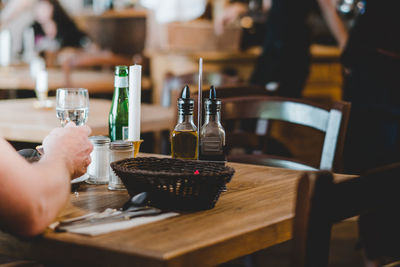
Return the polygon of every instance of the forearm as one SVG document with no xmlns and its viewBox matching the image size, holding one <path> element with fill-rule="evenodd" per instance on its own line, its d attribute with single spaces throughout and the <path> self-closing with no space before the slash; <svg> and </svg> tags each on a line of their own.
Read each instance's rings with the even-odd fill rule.
<svg viewBox="0 0 400 267">
<path fill-rule="evenodd" d="M 1 12 L 0 21 L 2 25 L 2 27 L 7 27 L 10 22 L 11 22 L 23 12 L 33 6 L 35 1 L 33 0 L 16 0 L 12 1 L 9 1 L 5 6 Z"/>
<path fill-rule="evenodd" d="M 46 227 L 52 221 L 68 199 L 70 187 L 70 173 L 62 159 L 45 158 L 35 164 L 30 164 L 21 157 L 7 144 L 1 139 L 1 147 L 3 154 L 1 157 L 1 171 L 0 176 L 2 183 L 0 190 L 0 224 L 7 230 L 25 236 L 32 236 L 41 233 Z"/>
<path fill-rule="evenodd" d="M 270 10 L 272 4 L 272 0 L 263 0 L 263 11 L 265 11 L 265 12 Z"/>
<path fill-rule="evenodd" d="M 47 227 L 47 225 L 51 223 L 69 199 L 70 191 L 70 180 L 71 174 L 65 165 L 65 161 L 59 158 L 57 159 L 44 158 L 31 166 L 35 174 L 32 180 L 32 186 L 35 187 L 35 195 L 33 201 L 36 204 L 32 208 L 34 215 L 36 227 L 35 234 L 39 233 Z M 39 184 L 41 186 L 35 186 Z"/>
<path fill-rule="evenodd" d="M 330 0 L 318 0 L 320 6 L 322 11 L 322 13 L 327 23 L 339 46 L 341 50 L 343 50 L 347 42 L 348 37 L 348 33 L 346 28 L 343 22 L 336 11 L 336 9 L 334 3 Z"/>
</svg>

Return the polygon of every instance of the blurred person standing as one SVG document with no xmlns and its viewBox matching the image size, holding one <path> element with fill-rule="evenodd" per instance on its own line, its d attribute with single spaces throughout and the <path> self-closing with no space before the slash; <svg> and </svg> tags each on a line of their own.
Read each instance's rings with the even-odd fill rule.
<svg viewBox="0 0 400 267">
<path fill-rule="evenodd" d="M 397 13 L 400 8 L 400 0 L 357 0 L 354 5 L 355 12 L 357 16 L 348 41 L 342 56 L 342 61 L 345 68 L 344 98 L 352 103 L 352 108 L 349 125 L 347 141 L 345 147 L 345 166 L 348 172 L 359 173 L 372 168 L 395 162 L 400 160 L 400 36 L 399 32 L 400 24 L 400 18 Z M 319 0 L 329 16 L 336 16 L 336 10 L 331 0 Z M 335 33 L 335 24 L 330 23 L 331 30 Z"/>
<path fill-rule="evenodd" d="M 39 0 L 35 7 L 35 21 L 32 26 L 34 30 L 35 40 L 35 48 L 37 52 L 41 53 L 46 57 L 47 65 L 61 65 L 64 70 L 66 86 L 71 86 L 70 73 L 72 68 L 79 67 L 91 67 L 97 65 L 105 65 L 109 66 L 120 65 L 131 65 L 133 60 L 122 55 L 118 55 L 106 50 L 101 50 L 96 43 L 92 41 L 84 31 L 80 30 L 74 21 L 64 9 L 58 0 Z"/>
<path fill-rule="evenodd" d="M 345 99 L 352 102 L 352 111 L 349 124 L 349 140 L 347 144 L 349 153 L 347 163 L 352 170 L 358 172 L 372 167 L 379 166 L 400 160 L 400 32 L 400 18 L 398 14 L 400 7 L 400 1 L 392 0 L 369 0 L 360 2 L 361 9 L 355 24 L 351 32 L 348 44 L 343 54 L 343 63 L 347 71 L 345 77 L 344 91 Z"/>
<path fill-rule="evenodd" d="M 56 51 L 62 48 L 68 47 L 81 48 L 90 47 L 90 40 L 86 34 L 78 28 L 72 18 L 67 13 L 57 0 L 39 0 L 35 6 L 34 12 L 35 16 L 35 21 L 32 26 L 34 30 L 36 49 L 38 51 L 52 50 Z"/>
<path fill-rule="evenodd" d="M 0 29 L 9 29 L 11 34 L 12 44 L 12 58 L 16 58 L 22 49 L 23 38 L 23 34 L 24 30 L 32 24 L 34 20 L 34 14 L 32 11 L 34 7 L 38 0 L 7 0 L 4 5 L 0 12 Z"/>
<path fill-rule="evenodd" d="M 257 60 L 253 73 L 250 79 L 250 83 L 257 84 L 265 86 L 267 90 L 276 91 L 278 95 L 290 97 L 300 97 L 307 77 L 309 72 L 310 58 L 309 45 L 310 47 L 311 32 L 309 27 L 306 22 L 307 16 L 311 10 L 312 6 L 313 0 L 298 1 L 292 0 L 263 0 L 263 10 L 268 12 L 262 53 Z M 224 25 L 232 22 L 248 11 L 248 1 L 234 1 L 226 8 L 222 16 L 215 21 L 215 28 L 217 33 L 222 33 Z"/>
<path fill-rule="evenodd" d="M 24 31 L 31 26 L 34 26 L 35 33 L 44 36 L 43 29 L 38 25 L 46 25 L 48 31 L 50 20 L 46 17 L 50 12 L 40 0 L 6 0 L 0 14 L 0 29 L 9 29 L 12 35 L 12 47 L 13 59 L 25 48 L 21 45 L 25 42 L 24 37 Z M 53 20 L 56 24 L 65 26 L 69 33 L 80 33 L 76 36 L 82 37 L 83 32 L 79 31 L 72 19 L 68 15 L 59 1 L 50 1 L 50 3 L 53 8 L 55 13 L 54 20 Z M 75 7 L 80 7 L 77 1 L 63 0 L 64 4 L 69 4 L 66 6 Z M 68 38 L 64 38 L 62 39 L 74 41 L 75 35 L 69 34 Z M 59 40 L 64 35 L 63 30 L 58 30 L 58 36 Z M 62 45 L 66 46 L 71 45 L 71 43 L 67 44 L 65 43 Z M 44 13 L 37 14 L 38 9 L 39 11 Z"/>
<path fill-rule="evenodd" d="M 357 16 L 342 56 L 342 61 L 345 69 L 344 98 L 352 103 L 352 107 L 345 147 L 345 172 L 361 173 L 373 168 L 400 161 L 400 17 L 398 13 L 400 6 L 400 0 L 359 0 L 354 2 L 354 12 Z M 387 259 L 400 259 L 400 246 L 398 241 L 400 237 L 399 225 L 400 219 L 394 211 L 399 207 L 397 202 L 376 212 L 360 215 L 359 226 L 360 243 L 364 249 L 367 267 L 376 267 L 384 265 Z M 319 0 L 326 14 L 332 18 L 337 16 L 336 9 L 331 0 Z M 338 32 L 337 23 L 329 24 L 333 33 Z"/>
</svg>

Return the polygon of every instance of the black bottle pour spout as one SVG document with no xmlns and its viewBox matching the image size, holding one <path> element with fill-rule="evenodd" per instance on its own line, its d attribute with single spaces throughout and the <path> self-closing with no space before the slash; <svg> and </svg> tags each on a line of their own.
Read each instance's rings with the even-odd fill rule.
<svg viewBox="0 0 400 267">
<path fill-rule="evenodd" d="M 214 86 L 212 85 L 210 88 L 209 94 L 209 98 L 207 99 L 205 99 L 205 103 L 206 113 L 209 114 L 213 114 L 215 115 L 221 104 L 221 100 L 217 98 L 216 90 Z"/>
<path fill-rule="evenodd" d="M 186 85 L 182 90 L 180 98 L 178 100 L 178 110 L 179 114 L 190 115 L 194 114 L 193 113 L 194 105 L 194 100 L 190 98 L 190 89 L 188 85 Z"/>
<path fill-rule="evenodd" d="M 217 99 L 216 94 L 216 90 L 214 86 L 212 85 L 211 85 L 209 93 L 209 99 L 211 100 L 215 100 Z"/>
</svg>

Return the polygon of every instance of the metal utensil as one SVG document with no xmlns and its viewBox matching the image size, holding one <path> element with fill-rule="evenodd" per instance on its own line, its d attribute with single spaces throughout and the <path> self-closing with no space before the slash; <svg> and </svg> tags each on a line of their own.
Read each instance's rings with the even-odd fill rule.
<svg viewBox="0 0 400 267">
<path fill-rule="evenodd" d="M 61 221 L 60 220 L 59 226 L 65 226 L 72 225 L 78 223 L 87 223 L 99 221 L 110 218 L 116 218 L 124 215 L 125 214 L 130 214 L 128 213 L 139 211 L 152 209 L 151 207 L 143 206 L 141 207 L 133 207 L 126 211 L 119 211 L 115 209 L 107 209 L 104 211 L 100 213 L 91 213 L 78 217 Z"/>
<path fill-rule="evenodd" d="M 148 203 L 148 193 L 146 192 L 142 192 L 138 194 L 137 194 L 130 199 L 125 203 L 121 209 L 121 210 L 125 211 L 126 210 L 132 210 L 138 207 L 142 207 L 147 205 Z"/>
<path fill-rule="evenodd" d="M 199 67 L 198 86 L 198 124 L 198 144 L 200 144 L 200 134 L 202 118 L 202 89 L 203 71 L 203 58 L 200 58 L 199 61 Z M 199 159 L 200 151 L 199 146 L 198 148 L 197 153 L 197 155 Z"/>
<path fill-rule="evenodd" d="M 55 230 L 60 232 L 66 231 L 69 227 L 73 227 L 98 224 L 111 222 L 115 221 L 124 220 L 131 217 L 142 216 L 156 214 L 161 212 L 161 210 L 147 206 L 148 200 L 148 192 L 142 192 L 137 194 L 127 201 L 119 211 L 115 209 L 107 209 L 100 213 L 91 213 L 78 217 L 61 221 Z"/>
<path fill-rule="evenodd" d="M 60 224 L 54 229 L 58 232 L 64 232 L 73 229 L 92 226 L 97 225 L 110 223 L 124 221 L 129 220 L 133 218 L 139 217 L 156 215 L 162 212 L 160 209 L 152 208 L 145 208 L 144 210 L 134 211 L 129 211 L 121 212 L 120 214 L 102 218 L 97 218 L 80 221 L 76 221 L 65 225 Z"/>
</svg>

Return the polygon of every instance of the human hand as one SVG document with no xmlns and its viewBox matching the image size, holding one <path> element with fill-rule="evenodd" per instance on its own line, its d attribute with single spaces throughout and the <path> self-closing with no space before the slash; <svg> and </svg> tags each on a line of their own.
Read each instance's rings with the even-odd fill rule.
<svg viewBox="0 0 400 267">
<path fill-rule="evenodd" d="M 247 5 L 243 3 L 233 3 L 224 9 L 224 11 L 221 17 L 215 19 L 214 25 L 214 29 L 216 34 L 219 35 L 223 34 L 225 25 L 232 23 L 242 15 L 246 13 L 248 9 Z"/>
<path fill-rule="evenodd" d="M 44 158 L 56 158 L 64 161 L 69 172 L 72 178 L 76 178 L 86 173 L 87 168 L 91 161 L 90 154 L 93 149 L 92 145 L 88 138 L 91 131 L 90 127 L 86 126 L 76 126 L 72 121 L 63 128 L 55 128 L 50 133 L 43 141 L 44 154 Z"/>
</svg>

